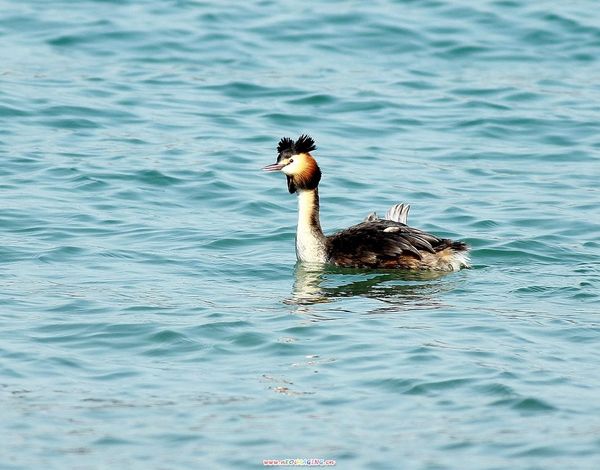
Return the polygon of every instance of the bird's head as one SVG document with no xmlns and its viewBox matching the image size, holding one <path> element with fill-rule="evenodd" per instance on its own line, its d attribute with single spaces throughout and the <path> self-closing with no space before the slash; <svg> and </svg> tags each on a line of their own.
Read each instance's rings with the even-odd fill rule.
<svg viewBox="0 0 600 470">
<path fill-rule="evenodd" d="M 309 190 L 316 189 L 321 179 L 321 172 L 317 163 L 310 153 L 312 151 L 316 149 L 314 140 L 308 135 L 302 135 L 294 142 L 291 138 L 285 137 L 280 140 L 277 149 L 278 155 L 276 163 L 267 166 L 262 169 L 265 171 L 271 172 L 282 171 L 286 176 L 289 193 L 294 193 L 298 190 Z"/>
</svg>

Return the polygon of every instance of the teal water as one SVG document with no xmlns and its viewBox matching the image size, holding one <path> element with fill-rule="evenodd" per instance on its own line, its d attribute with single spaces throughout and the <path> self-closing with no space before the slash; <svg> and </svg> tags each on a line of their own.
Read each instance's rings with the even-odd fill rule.
<svg viewBox="0 0 600 470">
<path fill-rule="evenodd" d="M 303 3 L 290 1 L 216 2 L 186 1 L 0 1 L 0 170 L 2 243 L 0 247 L 0 467 L 4 469 L 104 469 L 262 468 L 263 458 L 335 458 L 338 468 L 411 469 L 600 469 L 600 188 L 600 10 L 595 2 L 441 0 Z M 321 193 L 323 227 L 330 233 L 400 201 L 412 204 L 411 223 L 434 233 L 467 241 L 473 248 L 473 269 L 441 277 L 408 276 L 397 273 L 308 269 L 294 264 L 295 202 L 280 176 L 260 173 L 261 166 L 274 162 L 277 140 L 304 132 L 313 135 L 324 176 Z"/>
</svg>

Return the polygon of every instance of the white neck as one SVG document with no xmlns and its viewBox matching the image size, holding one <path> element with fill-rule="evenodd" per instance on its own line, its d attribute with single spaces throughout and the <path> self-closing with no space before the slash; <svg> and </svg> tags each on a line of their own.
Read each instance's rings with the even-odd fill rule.
<svg viewBox="0 0 600 470">
<path fill-rule="evenodd" d="M 327 258 L 325 244 L 325 237 L 320 226 L 319 215 L 319 202 L 318 190 L 298 190 L 299 213 L 296 238 L 296 252 L 298 260 L 306 262 L 326 262 Z"/>
</svg>

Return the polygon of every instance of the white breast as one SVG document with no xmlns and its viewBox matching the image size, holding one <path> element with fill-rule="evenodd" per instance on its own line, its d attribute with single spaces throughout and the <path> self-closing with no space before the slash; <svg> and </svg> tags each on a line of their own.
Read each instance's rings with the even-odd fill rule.
<svg viewBox="0 0 600 470">
<path fill-rule="evenodd" d="M 327 260 L 325 247 L 322 240 L 307 227 L 303 230 L 300 226 L 296 236 L 296 253 L 298 261 L 309 262 L 326 262 Z"/>
</svg>

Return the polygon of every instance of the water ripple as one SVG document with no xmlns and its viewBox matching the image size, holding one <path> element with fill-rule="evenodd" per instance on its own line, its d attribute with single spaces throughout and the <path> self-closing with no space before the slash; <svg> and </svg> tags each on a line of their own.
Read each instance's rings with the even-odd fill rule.
<svg viewBox="0 0 600 470">
<path fill-rule="evenodd" d="M 0 137 L 3 239 L 0 302 L 0 392 L 4 399 L 0 453 L 11 468 L 111 466 L 133 468 L 235 468 L 260 466 L 264 458 L 324 457 L 351 468 L 388 468 L 400 460 L 406 468 L 453 468 L 459 460 L 484 468 L 592 466 L 598 449 L 597 392 L 600 217 L 597 200 L 599 69 L 600 19 L 592 2 L 445 1 L 399 2 L 379 1 L 354 5 L 257 1 L 227 5 L 214 2 L 5 2 L 0 23 L 4 52 L 0 70 Z M 320 187 L 322 226 L 328 234 L 400 202 L 411 203 L 411 224 L 442 236 L 466 240 L 472 247 L 473 269 L 448 275 L 325 269 L 295 264 L 296 198 L 288 193 L 284 178 L 259 171 L 275 159 L 277 139 L 306 132 L 315 137 L 323 179 Z"/>
</svg>

